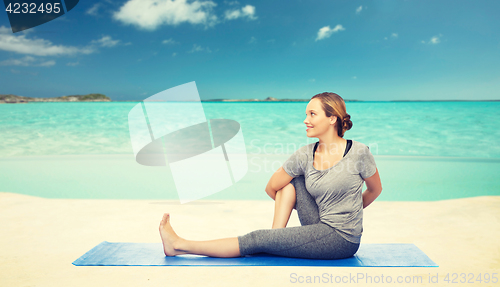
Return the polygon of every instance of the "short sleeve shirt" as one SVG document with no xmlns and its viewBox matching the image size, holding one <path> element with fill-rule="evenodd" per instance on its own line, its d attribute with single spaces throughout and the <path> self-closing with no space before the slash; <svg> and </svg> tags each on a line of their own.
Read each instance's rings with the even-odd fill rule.
<svg viewBox="0 0 500 287">
<path fill-rule="evenodd" d="M 376 171 L 376 166 L 374 158 L 368 147 L 364 144 L 353 140 L 351 148 L 343 158 L 333 166 L 328 169 L 322 170 L 317 170 L 313 165 L 313 150 L 316 143 L 311 143 L 300 148 L 285 161 L 283 165 L 285 172 L 294 178 L 304 174 L 306 189 L 315 200 L 318 206 L 320 221 L 334 228 L 343 237 L 347 240 L 354 243 L 360 243 L 361 236 L 363 229 L 362 225 L 363 209 L 362 191 L 364 179 L 372 176 Z"/>
</svg>

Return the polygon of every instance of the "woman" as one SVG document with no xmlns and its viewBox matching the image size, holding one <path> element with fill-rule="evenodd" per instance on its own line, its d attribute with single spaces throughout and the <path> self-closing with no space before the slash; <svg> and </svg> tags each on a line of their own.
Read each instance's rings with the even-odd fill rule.
<svg viewBox="0 0 500 287">
<path fill-rule="evenodd" d="M 282 256 L 317 259 L 337 259 L 350 257 L 356 253 L 360 245 L 363 209 L 375 200 L 380 194 L 382 189 L 380 179 L 373 156 L 366 145 L 356 141 L 343 139 L 344 132 L 352 127 L 352 123 L 346 111 L 345 103 L 339 95 L 332 93 L 323 93 L 313 96 L 306 108 L 306 116 L 307 136 L 318 138 L 319 142 L 301 147 L 273 174 L 266 188 L 266 192 L 275 202 L 275 211 L 272 229 L 253 231 L 243 236 L 205 241 L 192 241 L 181 238 L 174 232 L 169 222 L 169 214 L 165 214 L 160 224 L 160 233 L 163 243 L 165 255 L 172 256 L 183 254 L 195 254 L 216 257 L 236 257 L 263 252 Z M 286 228 L 292 209 L 296 209 L 302 226 Z M 363 182 L 368 188 L 362 193 Z"/>
</svg>

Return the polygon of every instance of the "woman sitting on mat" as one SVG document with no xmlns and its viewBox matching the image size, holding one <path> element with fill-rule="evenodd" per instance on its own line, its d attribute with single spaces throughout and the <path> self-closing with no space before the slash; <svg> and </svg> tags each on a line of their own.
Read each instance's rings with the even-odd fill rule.
<svg viewBox="0 0 500 287">
<path fill-rule="evenodd" d="M 367 146 L 357 141 L 343 139 L 344 132 L 351 128 L 352 124 L 343 99 L 335 93 L 324 93 L 313 96 L 306 108 L 306 116 L 307 136 L 318 138 L 319 142 L 306 145 L 298 149 L 272 176 L 264 191 L 275 201 L 275 210 L 272 229 L 257 230 L 242 236 L 206 241 L 191 241 L 179 237 L 171 227 L 168 213 L 164 215 L 159 227 L 165 255 L 172 256 L 183 254 L 194 254 L 215 257 L 238 257 L 262 252 L 281 256 L 316 259 L 339 259 L 353 256 L 358 250 L 363 229 L 362 224 L 363 210 L 380 195 L 382 188 L 374 158 Z M 296 209 L 302 226 L 286 228 L 292 209 Z M 362 194 L 362 188 L 365 181 L 367 188 Z"/>
</svg>

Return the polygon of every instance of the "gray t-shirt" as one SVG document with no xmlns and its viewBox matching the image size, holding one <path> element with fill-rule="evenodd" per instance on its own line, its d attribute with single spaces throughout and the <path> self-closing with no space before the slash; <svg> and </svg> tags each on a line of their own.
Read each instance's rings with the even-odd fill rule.
<svg viewBox="0 0 500 287">
<path fill-rule="evenodd" d="M 351 242 L 356 243 L 360 243 L 361 236 L 363 229 L 362 225 L 363 209 L 362 191 L 364 179 L 372 176 L 376 171 L 376 166 L 374 158 L 368 147 L 364 144 L 353 140 L 351 148 L 348 152 L 340 161 L 330 168 L 325 170 L 317 170 L 313 165 L 313 150 L 316 143 L 311 143 L 300 148 L 285 161 L 282 168 L 293 178 L 304 175 L 306 188 L 315 200 L 318 206 L 319 211 L 320 221 L 334 228 L 342 237 Z"/>
</svg>

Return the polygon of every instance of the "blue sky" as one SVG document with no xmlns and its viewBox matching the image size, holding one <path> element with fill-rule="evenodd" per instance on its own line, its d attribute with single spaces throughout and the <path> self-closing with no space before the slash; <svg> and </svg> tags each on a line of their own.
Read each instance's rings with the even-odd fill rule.
<svg viewBox="0 0 500 287">
<path fill-rule="evenodd" d="M 100 1 L 81 1 L 73 10 L 53 21 L 19 33 L 12 34 L 6 12 L 0 12 L 0 94 L 13 94 L 32 97 L 54 97 L 77 94 L 102 93 L 116 100 L 141 100 L 168 88 L 196 80 L 201 99 L 232 98 L 237 99 L 274 97 L 279 98 L 308 98 L 325 91 L 336 92 L 346 99 L 374 101 L 395 100 L 477 100 L 500 99 L 500 5 L 500 1 L 428 1 L 424 0 L 364 1 L 216 1 L 104 0 Z"/>
</svg>

